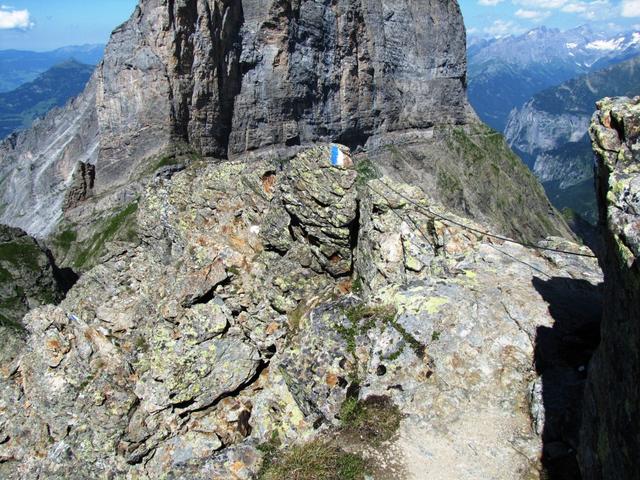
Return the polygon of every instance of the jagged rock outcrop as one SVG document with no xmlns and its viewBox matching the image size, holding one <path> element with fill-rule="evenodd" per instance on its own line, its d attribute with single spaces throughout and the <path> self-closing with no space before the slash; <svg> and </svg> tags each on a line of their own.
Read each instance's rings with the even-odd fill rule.
<svg viewBox="0 0 640 480">
<path fill-rule="evenodd" d="M 25 335 L 22 319 L 29 310 L 43 305 L 60 302 L 64 295 L 64 287 L 60 273 L 52 262 L 50 255 L 32 238 L 21 230 L 0 225 L 0 344 L 0 362 L 7 363 L 17 354 L 24 341 Z"/>
<path fill-rule="evenodd" d="M 464 170 L 475 157 L 464 149 L 454 158 L 447 154 L 444 138 L 452 138 L 454 125 L 480 126 L 466 101 L 466 60 L 464 27 L 458 3 L 450 0 L 415 1 L 342 0 L 329 4 L 311 0 L 227 1 L 217 0 L 142 0 L 129 21 L 114 31 L 102 61 L 83 95 L 66 108 L 49 115 L 30 132 L 18 135 L 0 146 L 0 170 L 3 180 L 0 220 L 21 227 L 40 238 L 69 228 L 59 224 L 64 208 L 66 223 L 86 225 L 109 210 L 133 202 L 143 189 L 143 179 L 151 174 L 159 160 L 177 149 L 206 157 L 257 159 L 263 154 L 289 158 L 302 145 L 319 141 L 336 142 L 377 152 L 381 147 L 412 145 L 401 170 L 409 180 L 432 159 L 424 151 L 442 151 L 441 171 L 450 163 Z M 456 194 L 458 212 L 492 222 L 505 233 L 531 240 L 554 234 L 569 235 L 565 225 L 550 209 L 541 191 L 526 196 L 534 216 L 545 217 L 524 233 L 513 227 L 520 215 L 509 200 L 499 210 L 477 199 L 496 192 L 477 181 Z M 67 191 L 75 189 L 76 173 L 84 164 L 95 165 L 93 194 L 99 201 L 63 203 Z M 513 181 L 519 174 L 495 184 L 501 197 L 511 196 L 510 185 L 530 190 L 530 184 Z M 434 198 L 440 191 L 429 191 L 440 172 L 429 172 L 416 181 Z M 95 234 L 88 228 L 85 241 Z M 384 163 L 384 155 L 371 155 Z M 532 224 L 529 217 L 519 224 Z M 516 219 L 505 224 L 503 217 Z"/>
<path fill-rule="evenodd" d="M 586 298 L 601 280 L 595 260 L 535 250 L 489 238 L 458 225 L 487 229 L 435 205 L 416 187 L 330 165 L 328 146 L 318 145 L 287 161 L 228 162 L 218 165 L 196 163 L 168 178 L 159 177 L 147 188 L 136 213 L 140 242 L 108 244 L 108 256 L 83 276 L 60 305 L 33 309 L 23 320 L 30 335 L 17 360 L 0 365 L 0 476 L 7 479 L 112 477 L 213 479 L 254 478 L 266 451 L 257 447 L 275 436 L 286 446 L 327 434 L 341 423 L 341 407 L 347 398 L 385 397 L 404 414 L 397 434 L 386 444 L 366 446 L 376 478 L 509 479 L 539 476 L 543 424 L 549 429 L 565 412 L 549 399 L 533 393 L 551 365 L 534 365 L 541 355 L 536 339 L 540 332 L 556 328 L 551 298 L 558 278 Z M 587 249 L 553 238 L 547 245 L 589 254 Z M 561 330 L 549 337 L 559 340 L 574 331 Z M 556 342 L 544 349 L 559 357 Z M 529 410 L 536 412 L 537 428 L 532 427 Z M 459 225 L 439 220 L 433 213 L 450 218 Z M 563 365 L 571 373 L 577 365 Z"/>
<path fill-rule="evenodd" d="M 602 261 L 605 278 L 605 307 L 602 325 L 602 342 L 589 367 L 589 380 L 585 396 L 580 457 L 584 480 L 635 478 L 640 470 L 640 462 L 636 453 L 640 447 L 640 434 L 636 424 L 640 412 L 640 392 L 637 380 L 640 374 L 640 273 L 638 259 L 640 255 L 640 97 L 632 98 L 605 99 L 598 103 L 598 110 L 593 118 L 590 131 L 597 160 L 597 180 L 600 221 L 604 227 L 605 253 Z"/>
<path fill-rule="evenodd" d="M 7 323 L 20 323 L 21 318 L 26 314 L 29 309 L 45 304 L 62 300 L 63 289 L 56 277 L 55 266 L 45 250 L 32 238 L 23 231 L 0 224 L 0 319 L 3 325 Z"/>
</svg>

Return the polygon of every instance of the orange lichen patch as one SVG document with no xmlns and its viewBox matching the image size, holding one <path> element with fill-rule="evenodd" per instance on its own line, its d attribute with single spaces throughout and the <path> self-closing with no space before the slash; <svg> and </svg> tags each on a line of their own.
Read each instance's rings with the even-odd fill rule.
<svg viewBox="0 0 640 480">
<path fill-rule="evenodd" d="M 236 461 L 231 465 L 230 469 L 233 474 L 238 474 L 244 467 L 245 469 L 245 464 L 241 461 Z"/>
<path fill-rule="evenodd" d="M 234 235 L 230 235 L 229 237 L 229 241 L 232 247 L 238 250 L 242 250 L 248 247 L 248 245 L 245 239 L 239 237 Z"/>
<path fill-rule="evenodd" d="M 50 349 L 51 350 L 60 350 L 62 346 L 58 339 L 52 338 L 46 340 L 46 348 Z"/>
<path fill-rule="evenodd" d="M 273 192 L 276 182 L 277 177 L 276 177 L 275 173 L 271 172 L 266 172 L 261 178 L 262 183 L 264 192 L 270 194 Z"/>
<path fill-rule="evenodd" d="M 346 280 L 339 283 L 338 282 L 337 288 L 339 293 L 345 295 L 351 292 L 352 290 L 352 281 L 350 280 Z"/>
<path fill-rule="evenodd" d="M 329 259 L 329 260 L 332 264 L 336 264 L 340 262 L 342 259 L 342 258 L 339 254 L 335 253 Z"/>
<path fill-rule="evenodd" d="M 248 260 L 246 256 L 244 258 L 243 256 L 240 266 L 240 268 L 246 271 L 247 272 L 251 272 L 253 269 L 253 267 L 249 260 Z"/>
<path fill-rule="evenodd" d="M 85 330 L 83 334 L 86 339 L 92 342 L 94 341 L 94 333 L 93 329 L 89 328 Z"/>
<path fill-rule="evenodd" d="M 272 322 L 267 326 L 266 331 L 267 335 L 271 335 L 275 333 L 279 329 L 280 325 L 276 322 Z"/>
<path fill-rule="evenodd" d="M 451 363 L 454 369 L 460 368 L 463 366 L 463 362 L 462 362 L 457 354 L 454 354 L 452 358 Z"/>
<path fill-rule="evenodd" d="M 206 246 L 208 242 L 206 238 L 201 236 L 196 239 L 196 242 L 199 246 L 204 247 Z"/>
<path fill-rule="evenodd" d="M 338 376 L 332 373 L 328 373 L 326 376 L 326 383 L 330 388 L 334 388 L 338 383 Z"/>
</svg>

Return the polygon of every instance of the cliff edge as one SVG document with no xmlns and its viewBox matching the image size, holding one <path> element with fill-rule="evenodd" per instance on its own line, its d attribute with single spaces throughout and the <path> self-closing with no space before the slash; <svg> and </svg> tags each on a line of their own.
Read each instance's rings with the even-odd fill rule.
<svg viewBox="0 0 640 480">
<path fill-rule="evenodd" d="M 590 132 L 597 160 L 597 187 L 600 221 L 604 227 L 605 253 L 602 261 L 605 278 L 605 307 L 601 330 L 602 342 L 591 362 L 585 396 L 580 457 L 584 480 L 635 478 L 640 470 L 640 464 L 637 454 L 640 444 L 637 423 L 640 412 L 640 389 L 637 380 L 640 376 L 640 273 L 638 261 L 640 250 L 640 97 L 632 98 L 605 99 L 599 102 L 590 128 Z"/>
</svg>

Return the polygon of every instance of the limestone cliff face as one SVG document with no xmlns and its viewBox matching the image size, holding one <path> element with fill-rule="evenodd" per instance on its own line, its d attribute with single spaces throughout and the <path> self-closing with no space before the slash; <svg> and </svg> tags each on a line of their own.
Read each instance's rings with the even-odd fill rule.
<svg viewBox="0 0 640 480">
<path fill-rule="evenodd" d="M 636 422 L 640 413 L 640 392 L 637 380 L 640 375 L 640 275 L 638 259 L 640 255 L 640 141 L 640 97 L 631 100 L 626 98 L 604 100 L 598 103 L 598 110 L 593 119 L 590 131 L 597 158 L 597 182 L 601 222 L 605 227 L 605 256 L 602 263 L 605 276 L 605 306 L 602 327 L 602 342 L 591 363 L 585 398 L 581 445 L 581 467 L 585 480 L 635 478 L 640 470 L 640 462 L 637 455 L 640 443 Z"/>
<path fill-rule="evenodd" d="M 363 144 L 370 136 L 383 132 L 429 127 L 436 123 L 460 123 L 466 120 L 465 76 L 466 72 L 464 26 L 456 1 L 413 2 L 406 0 L 383 1 L 340 0 L 331 4 L 309 0 L 246 0 L 239 2 L 192 0 L 174 1 L 142 0 L 131 20 L 116 31 L 107 50 L 101 76 L 103 85 L 97 106 L 105 133 L 113 137 L 130 136 L 137 128 L 153 127 L 161 137 L 173 136 L 185 140 L 205 156 L 223 158 L 274 145 L 292 145 L 328 139 L 348 144 Z"/>
</svg>

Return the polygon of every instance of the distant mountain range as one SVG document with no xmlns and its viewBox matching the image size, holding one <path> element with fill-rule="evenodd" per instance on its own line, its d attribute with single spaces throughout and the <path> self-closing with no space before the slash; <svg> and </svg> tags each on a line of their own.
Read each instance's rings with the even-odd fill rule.
<svg viewBox="0 0 640 480">
<path fill-rule="evenodd" d="M 29 127 L 33 120 L 43 115 L 56 106 L 62 106 L 71 98 L 81 93 L 92 74 L 95 66 L 83 64 L 73 60 L 68 60 L 51 68 L 40 75 L 34 80 L 25 84 L 10 92 L 0 93 L 0 140 L 16 130 Z"/>
<path fill-rule="evenodd" d="M 53 66 L 72 59 L 80 63 L 91 65 L 95 65 L 101 61 L 104 51 L 104 45 L 98 44 L 64 47 L 52 51 L 40 52 L 13 50 L 0 50 L 0 92 L 6 92 L 14 90 L 25 83 L 30 82 Z"/>
<path fill-rule="evenodd" d="M 518 36 L 511 36 L 494 39 L 470 39 L 468 54 L 469 99 L 481 119 L 498 131 L 504 131 L 511 111 L 522 106 L 537 93 L 566 81 L 624 61 L 640 54 L 640 33 L 634 32 L 613 35 L 594 31 L 584 26 L 566 31 L 541 27 Z"/>
<path fill-rule="evenodd" d="M 596 221 L 596 200 L 593 188 L 593 155 L 588 134 L 588 126 L 597 101 L 606 96 L 634 96 L 640 94 L 640 55 L 632 59 L 566 82 L 537 94 L 520 108 L 513 111 L 509 117 L 505 131 L 505 135 L 512 149 L 520 155 L 544 185 L 551 200 L 559 208 L 569 207 L 591 222 Z"/>
</svg>

